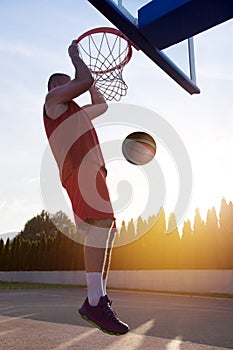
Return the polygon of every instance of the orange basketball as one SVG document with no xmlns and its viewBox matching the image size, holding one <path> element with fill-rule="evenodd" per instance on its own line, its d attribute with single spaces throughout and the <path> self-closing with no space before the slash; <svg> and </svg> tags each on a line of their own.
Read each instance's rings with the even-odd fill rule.
<svg viewBox="0 0 233 350">
<path fill-rule="evenodd" d="M 148 134 L 144 132 L 141 132 L 137 131 L 139 132 L 134 132 L 128 135 L 124 140 L 122 146 L 122 150 L 123 154 L 127 161 L 133 164 L 138 165 L 142 165 L 147 163 L 151 161 L 154 157 L 156 153 L 156 143 L 153 138 L 153 137 Z"/>
</svg>

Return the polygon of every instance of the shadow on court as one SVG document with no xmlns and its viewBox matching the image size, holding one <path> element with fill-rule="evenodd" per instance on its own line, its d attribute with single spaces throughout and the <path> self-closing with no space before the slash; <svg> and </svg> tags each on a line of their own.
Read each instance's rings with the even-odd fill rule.
<svg viewBox="0 0 233 350">
<path fill-rule="evenodd" d="M 0 337 L 1 349 L 110 349 L 141 349 L 143 343 L 143 349 L 187 350 L 192 349 L 214 349 L 214 347 L 227 348 L 231 349 L 233 342 L 232 326 L 233 322 L 233 300 L 212 298 L 167 295 L 148 293 L 141 293 L 125 291 L 109 291 L 109 296 L 113 301 L 113 306 L 121 319 L 129 324 L 131 331 L 126 335 L 119 337 L 109 336 L 94 328 L 78 316 L 76 312 L 77 307 L 81 305 L 86 295 L 86 289 L 63 289 L 24 290 L 0 291 Z"/>
</svg>

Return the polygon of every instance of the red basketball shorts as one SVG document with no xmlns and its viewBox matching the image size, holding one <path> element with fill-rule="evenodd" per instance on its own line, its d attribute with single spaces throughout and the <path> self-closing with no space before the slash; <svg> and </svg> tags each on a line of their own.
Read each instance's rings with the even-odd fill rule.
<svg viewBox="0 0 233 350">
<path fill-rule="evenodd" d="M 67 192 L 71 202 L 76 224 L 77 225 L 81 223 L 87 219 L 100 219 L 111 218 L 115 219 L 111 203 L 108 189 L 106 181 L 106 174 L 105 169 L 99 168 L 98 164 L 89 164 L 91 163 L 83 164 L 74 171 L 70 177 L 67 180 L 64 186 Z"/>
</svg>

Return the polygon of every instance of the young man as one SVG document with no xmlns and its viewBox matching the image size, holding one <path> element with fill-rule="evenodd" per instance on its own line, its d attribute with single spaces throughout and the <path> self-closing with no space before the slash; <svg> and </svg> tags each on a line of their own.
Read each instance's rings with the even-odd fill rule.
<svg viewBox="0 0 233 350">
<path fill-rule="evenodd" d="M 61 181 L 70 198 L 78 231 L 85 233 L 84 255 L 87 285 L 87 297 L 84 303 L 78 311 L 82 317 L 96 326 L 103 331 L 112 334 L 124 334 L 128 332 L 128 325 L 120 321 L 111 307 L 111 302 L 106 294 L 106 281 L 110 263 L 111 251 L 115 233 L 115 220 L 106 183 L 106 169 L 96 133 L 91 120 L 107 111 L 107 105 L 102 95 L 93 84 L 93 78 L 88 68 L 79 56 L 76 44 L 74 40 L 69 47 L 68 52 L 75 69 L 75 77 L 72 81 L 68 75 L 61 73 L 55 73 L 48 79 L 48 93 L 45 100 L 44 111 L 44 123 L 47 136 L 53 153 L 59 168 Z M 91 97 L 92 104 L 81 108 L 72 100 L 89 90 Z"/>
</svg>

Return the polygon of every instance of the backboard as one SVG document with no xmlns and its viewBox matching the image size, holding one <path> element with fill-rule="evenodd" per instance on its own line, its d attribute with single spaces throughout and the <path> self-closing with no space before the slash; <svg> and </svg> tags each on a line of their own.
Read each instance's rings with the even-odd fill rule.
<svg viewBox="0 0 233 350">
<path fill-rule="evenodd" d="M 142 51 L 156 64 L 187 92 L 191 94 L 201 93 L 196 84 L 196 79 L 193 36 L 205 30 L 223 22 L 231 18 L 233 10 L 233 1 L 231 0 L 165 0 L 155 0 L 151 1 L 145 0 L 87 0 L 123 33 Z M 172 48 L 184 43 L 184 40 L 187 44 L 187 54 L 188 72 L 178 65 L 168 54 Z"/>
</svg>

